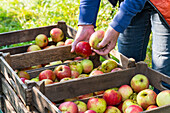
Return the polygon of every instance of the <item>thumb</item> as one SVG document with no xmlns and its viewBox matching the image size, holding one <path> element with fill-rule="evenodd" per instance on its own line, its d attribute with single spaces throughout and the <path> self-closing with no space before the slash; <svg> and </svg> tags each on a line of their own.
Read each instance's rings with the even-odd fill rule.
<svg viewBox="0 0 170 113">
<path fill-rule="evenodd" d="M 101 48 L 105 47 L 105 46 L 111 41 L 106 38 L 108 37 L 104 37 L 102 41 L 98 44 L 98 47 Z"/>
<path fill-rule="evenodd" d="M 72 54 L 75 50 L 75 48 L 78 42 L 76 41 L 75 40 L 72 44 L 71 52 Z"/>
</svg>

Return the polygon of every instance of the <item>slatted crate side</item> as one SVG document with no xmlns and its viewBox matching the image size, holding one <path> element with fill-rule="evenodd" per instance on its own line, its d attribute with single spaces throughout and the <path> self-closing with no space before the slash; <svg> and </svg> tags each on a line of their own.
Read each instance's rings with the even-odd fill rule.
<svg viewBox="0 0 170 113">
<path fill-rule="evenodd" d="M 3 100 L 3 109 L 2 109 L 4 113 L 17 113 L 9 101 L 3 96 L 2 98 Z"/>
<path fill-rule="evenodd" d="M 27 97 L 28 90 L 26 89 L 28 89 L 26 85 L 25 85 L 14 71 L 5 60 L 3 57 L 0 57 L 0 69 L 1 73 L 0 74 L 5 77 L 5 78 L 13 88 L 20 97 L 21 99 L 24 103 L 25 104 L 30 104 L 29 100 L 30 102 L 30 100 L 28 96 Z"/>
<path fill-rule="evenodd" d="M 1 78 L 2 86 L 2 91 L 5 96 L 7 99 L 9 101 L 16 111 L 16 112 L 21 113 L 30 113 L 30 112 L 22 102 L 19 97 L 20 96 L 17 96 L 13 89 L 11 87 L 8 83 L 4 78 Z"/>
<path fill-rule="evenodd" d="M 50 31 L 52 28 L 56 28 L 56 27 L 61 29 L 63 31 L 64 35 L 65 38 L 62 40 L 66 40 L 66 37 L 71 38 L 73 38 L 74 40 L 77 31 L 73 28 L 69 26 L 64 22 L 59 21 L 56 25 L 52 25 L 48 26 L 40 27 L 29 29 L 17 31 L 12 32 L 2 33 L 0 35 L 0 42 L 1 42 L 1 39 L 3 43 L 1 43 L 0 44 L 0 46 L 7 45 L 8 45 L 24 42 L 31 41 L 35 40 L 35 37 L 39 34 L 44 34 L 49 37 L 50 37 Z M 0 49 L 0 52 L 6 53 L 9 52 L 10 54 L 14 54 L 23 53 L 27 51 L 27 48 L 31 45 L 26 45 L 24 46 L 15 47 L 4 49 Z M 7 37 L 9 38 L 4 38 Z M 50 41 L 49 43 L 51 43 Z"/>
</svg>

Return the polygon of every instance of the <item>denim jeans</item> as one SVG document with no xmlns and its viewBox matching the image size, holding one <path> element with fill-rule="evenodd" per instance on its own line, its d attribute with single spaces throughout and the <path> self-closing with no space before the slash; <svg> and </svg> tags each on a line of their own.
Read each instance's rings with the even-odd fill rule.
<svg viewBox="0 0 170 113">
<path fill-rule="evenodd" d="M 152 31 L 152 68 L 166 75 L 170 76 L 170 28 L 166 25 L 164 21 L 152 6 L 147 2 L 145 5 L 144 9 L 133 18 L 130 24 L 126 30 L 122 33 L 120 35 L 118 39 L 118 48 L 119 52 L 130 58 L 134 58 L 136 61 L 136 62 L 144 60 L 146 56 L 147 44 L 148 46 L 149 38 Z"/>
</svg>

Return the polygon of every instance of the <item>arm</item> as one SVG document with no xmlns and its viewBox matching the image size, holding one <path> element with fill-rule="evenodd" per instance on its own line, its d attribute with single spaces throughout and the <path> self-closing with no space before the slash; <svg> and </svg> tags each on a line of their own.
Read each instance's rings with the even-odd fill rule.
<svg viewBox="0 0 170 113">
<path fill-rule="evenodd" d="M 113 19 L 113 21 L 108 25 L 110 25 L 107 30 L 105 35 L 104 38 L 101 43 L 98 44 L 98 46 L 104 48 L 99 50 L 93 50 L 97 53 L 101 55 L 107 55 L 114 47 L 115 49 L 115 45 L 116 45 L 119 34 L 120 33 L 121 33 L 127 28 L 130 23 L 132 18 L 139 12 L 142 10 L 146 1 L 147 0 L 123 0 L 125 1 L 121 3 L 120 8 L 118 12 Z"/>
</svg>

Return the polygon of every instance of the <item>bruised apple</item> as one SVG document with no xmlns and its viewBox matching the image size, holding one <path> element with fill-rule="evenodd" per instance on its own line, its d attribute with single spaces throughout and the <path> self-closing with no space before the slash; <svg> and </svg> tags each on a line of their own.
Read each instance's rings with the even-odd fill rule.
<svg viewBox="0 0 170 113">
<path fill-rule="evenodd" d="M 75 50 L 76 54 L 81 56 L 85 58 L 89 57 L 92 53 L 91 47 L 88 42 L 82 41 L 78 42 L 78 43 L 75 48 Z"/>
<path fill-rule="evenodd" d="M 105 73 L 111 72 L 115 67 L 116 69 L 118 65 L 117 65 L 116 61 L 115 61 L 111 59 L 107 59 L 109 60 L 104 60 L 106 61 L 102 62 L 101 66 L 101 70 Z"/>
</svg>

